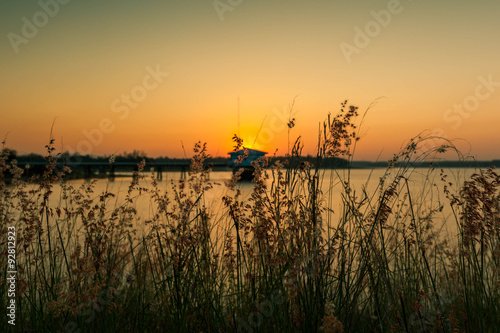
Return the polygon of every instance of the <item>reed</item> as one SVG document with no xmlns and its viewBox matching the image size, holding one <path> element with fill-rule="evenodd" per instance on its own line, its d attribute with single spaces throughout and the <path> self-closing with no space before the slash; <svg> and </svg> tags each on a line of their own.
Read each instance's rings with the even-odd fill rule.
<svg viewBox="0 0 500 333">
<path fill-rule="evenodd" d="M 9 325 L 5 319 L 0 322 L 1 331 L 52 332 L 278 332 L 420 332 L 437 331 L 494 332 L 500 330 L 500 177 L 494 169 L 480 170 L 467 180 L 452 180 L 450 172 L 428 168 L 425 183 L 416 188 L 412 181 L 416 164 L 446 150 L 455 149 L 451 143 L 426 151 L 420 149 L 426 139 L 418 137 L 409 141 L 390 163 L 374 192 L 351 184 L 351 170 L 330 169 L 326 162 L 329 157 L 343 157 L 351 161 L 358 141 L 357 108 L 344 102 L 337 117 L 329 116 L 322 125 L 318 139 L 318 153 L 309 163 L 299 160 L 302 148 L 300 138 L 294 142 L 285 162 L 271 165 L 265 157 L 255 165 L 255 183 L 249 198 L 244 199 L 236 182 L 238 175 L 227 182 L 220 209 L 211 209 L 206 196 L 217 184 L 210 180 L 210 170 L 204 162 L 208 157 L 205 144 L 196 144 L 188 179 L 171 181 L 166 189 L 140 163 L 124 199 L 108 191 L 96 192 L 94 180 L 77 187 L 65 177 L 70 170 L 57 171 L 53 139 L 47 146 L 47 166 L 43 175 L 28 182 L 21 179 L 22 170 L 4 155 L 0 158 L 0 172 L 15 175 L 12 185 L 0 187 L 0 260 L 3 277 L 7 272 L 7 228 L 15 225 L 17 236 L 16 327 Z M 152 217 L 145 221 L 136 210 L 137 199 L 149 197 Z M 1 279 L 0 300 L 2 308 L 7 308 L 7 282 Z M 334 201 L 331 194 L 333 186 L 340 186 L 341 203 Z M 441 212 L 449 206 L 452 216 L 444 219 Z M 61 187 L 60 196 L 53 195 L 55 186 Z M 452 230 L 442 227 L 454 224 Z"/>
</svg>

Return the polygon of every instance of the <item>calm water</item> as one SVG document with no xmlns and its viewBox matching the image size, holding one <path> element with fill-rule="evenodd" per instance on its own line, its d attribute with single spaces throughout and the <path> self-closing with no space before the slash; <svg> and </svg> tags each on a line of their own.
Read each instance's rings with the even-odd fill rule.
<svg viewBox="0 0 500 333">
<path fill-rule="evenodd" d="M 455 223 L 443 192 L 443 183 L 440 179 L 440 170 L 431 170 L 427 168 L 418 168 L 407 174 L 408 182 L 408 188 L 404 187 L 399 196 L 409 191 L 416 210 L 415 215 L 424 216 L 433 208 L 438 207 L 439 203 L 443 203 L 443 210 L 435 216 L 436 223 L 447 225 L 446 229 L 453 232 Z M 344 208 L 342 201 L 342 181 L 348 180 L 348 170 L 323 170 L 323 176 L 322 189 L 325 202 L 334 212 L 330 217 L 330 221 L 337 221 Z M 375 200 L 380 192 L 379 184 L 386 171 L 385 169 L 363 170 L 350 170 L 350 186 L 355 196 L 360 200 L 367 194 Z M 231 179 L 231 172 L 211 172 L 211 181 L 216 184 L 212 189 L 206 192 L 205 204 L 211 212 L 217 215 L 224 211 L 222 196 L 231 193 L 224 184 Z M 103 179 L 97 180 L 92 196 L 97 199 L 100 193 L 107 191 L 114 193 L 116 197 L 112 199 L 111 207 L 118 206 L 123 203 L 132 177 L 123 177 L 110 181 Z M 155 214 L 155 205 L 151 200 L 148 194 L 138 196 L 137 192 L 134 192 L 136 196 L 136 207 L 138 211 L 138 218 L 143 221 L 149 219 Z M 477 171 L 473 169 L 449 169 L 445 171 L 448 176 L 447 180 L 452 182 L 455 187 Z M 162 192 L 172 193 L 171 183 L 178 184 L 181 174 L 177 172 L 163 173 L 163 180 L 159 182 L 159 187 Z M 254 186 L 252 182 L 242 182 L 237 185 L 242 193 L 242 198 L 248 198 Z M 151 188 L 149 174 L 145 173 L 146 179 L 140 181 L 141 186 Z M 385 189 L 393 179 L 397 169 L 385 178 Z M 86 182 L 85 180 L 73 180 L 68 182 L 76 188 Z M 60 186 L 55 186 L 53 199 L 58 197 L 60 193 Z M 57 205 L 57 200 L 52 200 L 52 205 Z"/>
</svg>

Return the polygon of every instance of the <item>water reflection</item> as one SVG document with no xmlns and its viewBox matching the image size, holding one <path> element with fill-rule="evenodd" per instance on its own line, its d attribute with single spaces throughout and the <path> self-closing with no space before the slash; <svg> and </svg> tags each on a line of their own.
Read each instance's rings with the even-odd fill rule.
<svg viewBox="0 0 500 333">
<path fill-rule="evenodd" d="M 355 198 L 358 202 L 364 199 L 374 205 L 381 191 L 388 186 L 393 179 L 396 171 L 391 174 L 387 175 L 385 169 L 377 169 L 371 170 L 360 169 L 356 170 L 321 170 L 321 181 L 322 200 L 324 204 L 331 209 L 330 214 L 325 220 L 334 225 L 340 217 L 345 206 L 346 199 L 344 186 L 346 181 L 351 191 L 351 198 Z M 407 184 L 398 195 L 402 198 L 410 191 L 416 215 L 423 216 L 442 204 L 442 211 L 433 215 L 436 223 L 445 225 L 448 232 L 455 232 L 455 219 L 444 195 L 442 190 L 444 184 L 441 180 L 440 170 L 433 170 L 426 168 L 418 168 L 412 170 L 406 177 Z M 234 197 L 234 193 L 226 185 L 231 179 L 232 175 L 231 171 L 213 171 L 210 176 L 210 181 L 214 187 L 206 192 L 203 203 L 213 215 L 220 218 L 225 210 L 221 198 L 227 195 Z M 106 191 L 115 194 L 109 207 L 112 209 L 124 203 L 131 183 L 133 179 L 130 174 L 118 174 L 114 180 L 102 179 L 95 180 L 94 190 L 91 194 L 92 199 L 99 200 L 99 195 Z M 133 191 L 137 213 L 137 222 L 152 219 L 157 212 L 157 206 L 148 193 Z M 164 174 L 163 180 L 158 180 L 158 188 L 161 193 L 173 198 L 174 192 L 173 188 L 177 188 L 182 177 L 182 172 L 169 172 Z M 457 169 L 447 169 L 448 181 L 456 187 L 476 171 L 472 169 Z M 241 192 L 240 200 L 248 200 L 254 187 L 254 183 L 248 180 L 236 183 Z M 138 185 L 149 190 L 153 190 L 151 173 L 145 171 L 144 178 L 138 181 Z M 89 180 L 71 180 L 66 183 L 76 188 L 85 183 L 89 184 Z M 56 184 L 52 198 L 61 198 L 61 186 Z M 50 204 L 54 207 L 65 204 L 60 200 L 52 199 Z M 271 170 L 266 170 L 270 175 L 268 183 L 270 189 L 272 181 Z M 310 189 L 304 188 L 300 191 L 307 191 Z M 363 209 L 369 209 L 369 204 Z"/>
</svg>

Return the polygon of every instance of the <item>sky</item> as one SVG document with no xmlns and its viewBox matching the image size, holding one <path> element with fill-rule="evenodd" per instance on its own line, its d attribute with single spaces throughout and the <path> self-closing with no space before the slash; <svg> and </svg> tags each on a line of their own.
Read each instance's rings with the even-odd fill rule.
<svg viewBox="0 0 500 333">
<path fill-rule="evenodd" d="M 500 159 L 500 19 L 500 2 L 496 0 L 465 1 L 383 0 L 364 1 L 308 0 L 192 0 L 188 1 L 128 0 L 51 0 L 29 1 L 2 0 L 0 4 L 0 136 L 6 139 L 6 145 L 22 153 L 42 153 L 52 134 L 57 150 L 96 155 L 118 154 L 139 150 L 151 156 L 190 157 L 195 141 L 207 142 L 209 154 L 226 157 L 233 145 L 231 138 L 238 133 L 247 146 L 281 155 L 286 154 L 289 142 L 301 135 L 304 145 L 303 154 L 315 154 L 319 125 L 331 114 L 338 114 L 342 100 L 358 107 L 361 114 L 369 108 L 360 130 L 361 139 L 356 147 L 355 160 L 387 160 L 400 150 L 404 143 L 421 133 L 452 138 L 459 148 L 481 160 Z M 295 125 L 290 131 L 286 125 L 293 117 Z"/>
</svg>

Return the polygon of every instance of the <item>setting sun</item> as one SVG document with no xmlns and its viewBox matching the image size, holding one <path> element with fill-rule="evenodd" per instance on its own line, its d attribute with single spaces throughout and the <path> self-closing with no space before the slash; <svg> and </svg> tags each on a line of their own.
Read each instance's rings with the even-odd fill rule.
<svg viewBox="0 0 500 333">
<path fill-rule="evenodd" d="M 177 1 L 129 0 L 1 0 L 0 29 L 2 36 L 0 79 L 0 266 L 1 332 L 127 333 L 132 332 L 272 332 L 500 332 L 500 176 L 496 168 L 500 168 L 500 1 L 324 0 L 189 0 Z"/>
<path fill-rule="evenodd" d="M 7 145 L 23 153 L 43 151 L 53 123 L 53 135 L 61 150 L 100 155 L 140 149 L 152 156 L 184 157 L 181 141 L 189 152 L 196 141 L 208 142 L 211 155 L 224 156 L 231 147 L 231 138 L 238 130 L 238 98 L 240 102 L 240 131 L 246 145 L 285 155 L 290 141 L 301 135 L 305 153 L 315 152 L 319 125 L 329 113 L 336 114 L 342 101 L 347 99 L 362 112 L 378 99 L 365 118 L 356 155 L 358 159 L 389 159 L 404 141 L 426 130 L 466 141 L 478 159 L 493 159 L 500 156 L 500 146 L 487 143 L 500 140 L 497 129 L 500 99 L 498 56 L 500 48 L 495 42 L 498 4 L 493 2 L 470 3 L 446 1 L 438 4 L 404 1 L 361 2 L 357 5 L 328 1 L 276 3 L 239 2 L 234 6 L 221 3 L 171 4 L 106 1 L 102 3 L 56 2 L 50 5 L 6 2 L 2 4 L 4 46 L 1 51 L 3 86 L 1 136 L 7 135 Z M 293 111 L 296 125 L 288 134 L 289 112 L 294 101 Z"/>
</svg>

